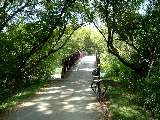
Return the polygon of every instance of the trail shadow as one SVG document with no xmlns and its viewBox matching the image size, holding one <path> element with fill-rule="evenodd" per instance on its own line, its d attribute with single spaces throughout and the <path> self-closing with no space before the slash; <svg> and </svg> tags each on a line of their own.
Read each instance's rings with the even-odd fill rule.
<svg viewBox="0 0 160 120">
<path fill-rule="evenodd" d="M 52 80 L 49 85 L 44 88 L 38 92 L 37 93 L 36 97 L 30 100 L 25 102 L 18 107 L 20 108 L 16 110 L 11 112 L 5 113 L 0 119 L 1 120 L 91 120 L 98 119 L 97 111 L 96 106 L 97 102 L 95 97 L 89 86 L 90 86 L 91 76 L 91 70 L 93 66 L 93 62 L 84 62 L 88 58 L 84 58 L 84 61 L 77 66 L 73 67 L 71 71 L 67 72 L 66 76 L 65 74 L 65 79 Z"/>
<path fill-rule="evenodd" d="M 81 120 L 91 120 L 96 117 L 96 110 L 95 108 L 96 104 L 96 100 L 94 96 L 93 97 L 92 92 L 88 86 L 87 81 L 84 81 L 80 79 L 78 81 L 71 81 L 65 80 L 61 81 L 57 80 L 52 82 L 50 86 L 45 88 L 41 91 L 37 93 L 38 96 L 32 100 L 27 102 L 23 103 L 17 111 L 12 111 L 11 113 L 7 113 L 4 115 L 9 117 L 0 118 L 0 120 L 49 120 L 53 120 L 51 119 L 58 120 L 68 120 L 72 119 Z"/>
</svg>

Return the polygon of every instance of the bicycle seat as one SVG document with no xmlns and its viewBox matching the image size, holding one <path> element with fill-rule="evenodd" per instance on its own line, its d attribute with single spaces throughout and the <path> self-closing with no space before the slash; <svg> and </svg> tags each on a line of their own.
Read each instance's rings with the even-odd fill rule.
<svg viewBox="0 0 160 120">
<path fill-rule="evenodd" d="M 101 82 L 103 80 L 101 79 L 97 79 L 92 81 L 96 82 Z"/>
</svg>

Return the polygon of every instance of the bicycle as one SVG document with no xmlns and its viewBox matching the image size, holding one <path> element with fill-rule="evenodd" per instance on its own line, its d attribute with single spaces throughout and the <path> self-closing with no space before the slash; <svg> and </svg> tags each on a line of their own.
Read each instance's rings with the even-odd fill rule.
<svg viewBox="0 0 160 120">
<path fill-rule="evenodd" d="M 99 76 L 93 76 L 93 80 L 91 84 L 91 88 L 94 92 L 95 93 L 97 98 L 99 102 L 103 102 L 105 100 L 107 89 L 104 85 L 103 82 L 103 80 L 99 79 L 98 80 Z"/>
</svg>

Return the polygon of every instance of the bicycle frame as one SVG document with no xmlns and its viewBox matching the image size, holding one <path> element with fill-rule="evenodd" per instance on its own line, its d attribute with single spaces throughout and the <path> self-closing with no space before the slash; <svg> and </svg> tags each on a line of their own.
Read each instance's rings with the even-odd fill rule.
<svg viewBox="0 0 160 120">
<path fill-rule="evenodd" d="M 91 84 L 91 88 L 94 92 L 96 95 L 99 102 L 101 98 L 101 87 L 100 87 L 102 80 L 93 80 Z"/>
</svg>

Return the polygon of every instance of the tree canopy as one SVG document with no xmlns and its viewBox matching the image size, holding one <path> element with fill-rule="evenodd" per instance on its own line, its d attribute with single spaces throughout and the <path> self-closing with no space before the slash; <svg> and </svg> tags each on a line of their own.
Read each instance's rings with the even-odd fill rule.
<svg viewBox="0 0 160 120">
<path fill-rule="evenodd" d="M 135 0 L 131 1 L 121 0 L 111 0 L 113 1 L 105 0 L 98 1 L 94 0 L 93 5 L 95 9 L 91 9 L 90 11 L 95 13 L 100 19 L 102 23 L 106 26 L 106 29 L 104 32 L 100 27 L 98 28 L 100 32 L 103 36 L 106 42 L 106 46 L 107 46 L 109 52 L 115 56 L 125 65 L 132 69 L 138 74 L 141 76 L 147 76 L 152 65 L 157 63 L 158 62 L 160 49 L 159 46 L 159 30 L 158 26 L 160 21 L 159 20 L 159 15 L 158 17 L 159 12 L 158 1 L 155 2 L 151 1 Z M 144 14 L 140 14 L 139 11 L 142 10 L 140 7 L 143 6 L 144 2 L 148 2 L 147 7 Z M 94 21 L 90 15 L 90 13 L 88 13 L 89 18 L 94 22 Z"/>
<path fill-rule="evenodd" d="M 104 55 L 109 53 L 117 58 L 121 63 L 135 72 L 135 74 L 141 78 L 145 77 L 145 78 L 149 77 L 153 69 L 159 72 L 160 60 L 160 42 L 159 38 L 160 24 L 160 5 L 158 0 L 80 0 L 2 0 L 0 4 L 0 47 L 1 51 L 0 56 L 0 74 L 1 72 L 0 81 L 1 91 L 0 96 L 1 102 L 21 89 L 31 84 L 40 79 L 45 79 L 49 77 L 51 73 L 55 68 L 53 66 L 60 65 L 61 59 L 79 49 L 86 50 L 89 54 L 93 54 L 95 49 L 99 48 Z M 85 27 L 83 26 L 90 26 L 90 28 Z"/>
</svg>

